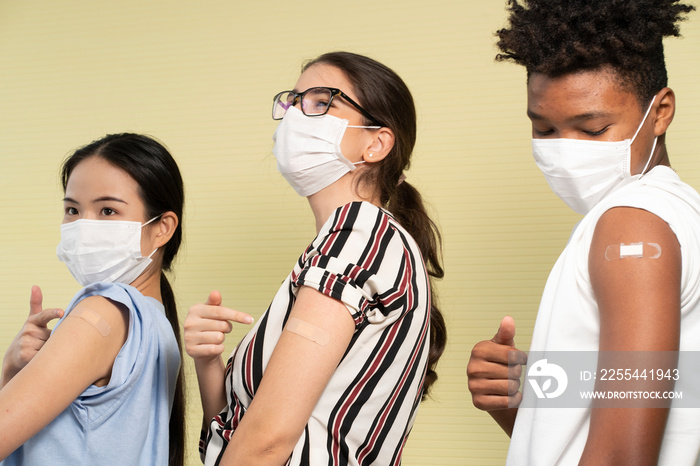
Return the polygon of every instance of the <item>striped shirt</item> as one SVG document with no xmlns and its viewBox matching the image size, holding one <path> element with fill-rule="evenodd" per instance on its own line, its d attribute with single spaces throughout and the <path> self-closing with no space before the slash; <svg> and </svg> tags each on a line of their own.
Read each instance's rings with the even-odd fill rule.
<svg viewBox="0 0 700 466">
<path fill-rule="evenodd" d="M 430 304 L 429 280 L 418 246 L 389 213 L 367 202 L 353 202 L 337 209 L 302 255 L 280 289 L 266 312 L 233 352 L 226 369 L 227 407 L 211 421 L 209 431 L 201 438 L 200 449 L 205 465 L 218 465 L 225 448 L 251 402 L 264 375 L 265 369 L 294 304 L 299 287 L 308 286 L 344 303 L 355 321 L 355 332 L 347 350 L 316 405 L 308 422 L 288 461 L 287 465 L 398 465 L 420 401 L 428 357 Z"/>
</svg>

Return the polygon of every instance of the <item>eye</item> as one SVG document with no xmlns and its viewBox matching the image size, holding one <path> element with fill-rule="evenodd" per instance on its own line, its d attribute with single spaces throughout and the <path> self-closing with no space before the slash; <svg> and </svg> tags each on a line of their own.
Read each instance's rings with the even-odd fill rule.
<svg viewBox="0 0 700 466">
<path fill-rule="evenodd" d="M 550 135 L 554 133 L 552 129 L 546 130 L 537 130 L 539 129 L 533 127 L 532 132 L 533 130 L 533 135 L 536 137 L 545 137 Z"/>
<path fill-rule="evenodd" d="M 64 209 L 65 214 L 68 215 L 78 215 L 79 212 L 78 211 L 75 207 L 69 206 Z"/>
<path fill-rule="evenodd" d="M 316 97 L 312 98 L 306 97 L 303 102 L 305 112 L 312 114 L 319 113 L 323 110 L 328 106 L 328 101 L 323 99 L 316 98 Z"/>
<path fill-rule="evenodd" d="M 108 207 L 105 207 L 101 209 L 101 214 L 105 216 L 109 216 L 116 215 L 117 213 L 116 211 Z"/>
<path fill-rule="evenodd" d="M 583 130 L 583 134 L 584 133 L 589 136 L 599 136 L 603 134 L 609 129 L 610 125 L 605 126 L 605 127 L 598 131 L 591 131 Z"/>
</svg>

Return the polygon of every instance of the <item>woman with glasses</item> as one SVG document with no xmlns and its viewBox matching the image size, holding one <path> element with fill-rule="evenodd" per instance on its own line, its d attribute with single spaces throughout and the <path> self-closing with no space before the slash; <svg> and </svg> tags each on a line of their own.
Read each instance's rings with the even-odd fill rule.
<svg viewBox="0 0 700 466">
<path fill-rule="evenodd" d="M 278 169 L 299 195 L 306 196 L 316 220 L 317 235 L 302 254 L 265 313 L 232 354 L 225 367 L 222 361 L 224 334 L 231 330 L 231 321 L 245 322 L 249 317 L 221 306 L 221 296 L 213 291 L 206 304 L 193 305 L 185 323 L 186 351 L 194 358 L 203 403 L 204 425 L 200 448 L 205 465 L 398 464 L 418 406 L 437 377 L 434 370 L 445 344 L 445 327 L 432 290 L 431 279 L 443 277 L 439 251 L 440 235 L 426 212 L 419 193 L 404 178 L 416 137 L 416 117 L 412 97 L 404 82 L 391 70 L 368 57 L 342 52 L 324 54 L 306 65 L 293 91 L 283 91 L 274 97 L 273 118 L 280 121 L 274 136 Z"/>
</svg>

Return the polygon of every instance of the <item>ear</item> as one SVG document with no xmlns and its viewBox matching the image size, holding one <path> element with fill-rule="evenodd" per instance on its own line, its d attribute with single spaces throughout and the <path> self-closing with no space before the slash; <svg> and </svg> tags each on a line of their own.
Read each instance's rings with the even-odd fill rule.
<svg viewBox="0 0 700 466">
<path fill-rule="evenodd" d="M 672 121 L 675 113 L 675 93 L 669 88 L 663 88 L 657 95 L 655 103 L 656 110 L 654 118 L 654 136 L 660 136 L 664 134 Z"/>
<path fill-rule="evenodd" d="M 377 162 L 383 160 L 389 153 L 394 146 L 395 138 L 393 131 L 387 127 L 383 127 L 377 130 L 376 130 L 371 143 L 365 150 L 363 154 L 363 161 L 369 163 Z"/>
<path fill-rule="evenodd" d="M 154 236 L 154 243 L 155 247 L 160 248 L 166 244 L 173 235 L 179 223 L 178 218 L 174 212 L 169 211 L 164 213 L 154 226 L 155 227 L 151 234 Z"/>
</svg>

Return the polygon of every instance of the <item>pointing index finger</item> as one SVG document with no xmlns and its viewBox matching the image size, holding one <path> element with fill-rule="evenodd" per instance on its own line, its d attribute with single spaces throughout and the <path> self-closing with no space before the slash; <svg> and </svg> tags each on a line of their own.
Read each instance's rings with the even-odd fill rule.
<svg viewBox="0 0 700 466">
<path fill-rule="evenodd" d="M 236 322 L 245 324 L 249 324 L 253 323 L 253 317 L 245 313 L 221 306 L 210 306 L 210 318 L 218 320 L 223 320 Z"/>
<path fill-rule="evenodd" d="M 44 327 L 45 329 L 52 320 L 63 317 L 64 313 L 63 309 L 57 308 L 51 308 L 49 309 L 45 309 L 40 312 L 36 314 L 32 314 L 28 320 L 39 327 Z"/>
</svg>

